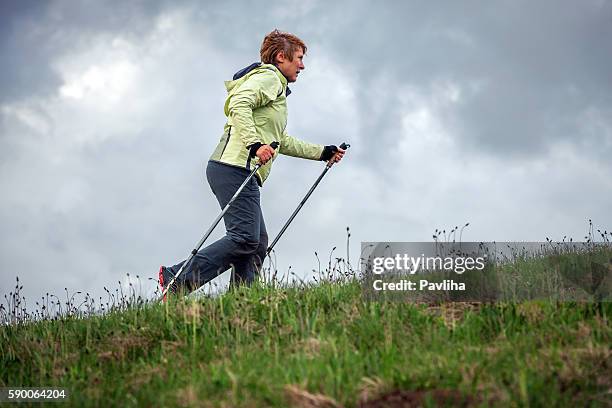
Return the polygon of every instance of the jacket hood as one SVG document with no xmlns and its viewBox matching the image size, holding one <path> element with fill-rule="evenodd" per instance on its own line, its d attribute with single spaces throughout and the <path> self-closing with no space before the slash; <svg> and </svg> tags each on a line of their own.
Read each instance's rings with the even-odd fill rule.
<svg viewBox="0 0 612 408">
<path fill-rule="evenodd" d="M 248 66 L 236 72 L 233 76 L 231 81 L 225 81 L 226 88 L 229 93 L 238 83 L 243 83 L 239 80 L 252 71 L 259 69 L 273 69 L 277 74 L 283 83 L 283 85 L 286 85 L 287 81 L 283 74 L 274 65 L 268 64 L 263 64 L 260 62 L 254 62 Z M 287 85 L 286 87 L 286 96 L 290 96 L 291 91 Z"/>
</svg>

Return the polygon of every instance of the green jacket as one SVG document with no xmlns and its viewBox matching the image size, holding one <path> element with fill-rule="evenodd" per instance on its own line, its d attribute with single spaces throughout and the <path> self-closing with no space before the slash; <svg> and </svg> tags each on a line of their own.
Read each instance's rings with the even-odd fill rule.
<svg viewBox="0 0 612 408">
<path fill-rule="evenodd" d="M 269 144 L 275 140 L 281 145 L 276 150 L 281 154 L 315 160 L 319 160 L 325 146 L 304 142 L 286 134 L 287 114 L 286 94 L 287 90 L 287 80 L 275 66 L 270 64 L 262 64 L 235 80 L 225 82 L 228 95 L 225 103 L 224 112 L 228 119 L 224 127 L 224 131 L 216 148 L 211 156 L 210 160 L 252 170 L 259 158 L 251 158 L 249 146 L 255 143 Z M 276 155 L 259 169 L 256 175 L 261 186 L 269 174 L 274 160 Z"/>
</svg>

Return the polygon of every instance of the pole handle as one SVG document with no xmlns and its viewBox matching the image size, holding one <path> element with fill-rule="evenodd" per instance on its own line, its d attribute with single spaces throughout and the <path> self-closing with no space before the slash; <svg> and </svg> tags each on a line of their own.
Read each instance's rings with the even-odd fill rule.
<svg viewBox="0 0 612 408">
<path fill-rule="evenodd" d="M 344 150 L 347 150 L 350 146 L 350 144 L 348 144 L 345 142 L 344 142 L 338 147 Z M 333 156 L 331 157 L 327 163 L 326 166 L 329 170 L 334 163 L 333 162 Z M 334 154 L 335 156 L 335 151 Z M 336 151 L 337 153 L 337 150 Z"/>
<path fill-rule="evenodd" d="M 269 145 L 272 149 L 276 150 L 279 146 L 279 142 L 278 141 L 274 141 L 269 144 Z M 260 161 L 255 166 L 255 168 L 253 172 L 256 172 L 259 168 L 263 166 Z"/>
</svg>

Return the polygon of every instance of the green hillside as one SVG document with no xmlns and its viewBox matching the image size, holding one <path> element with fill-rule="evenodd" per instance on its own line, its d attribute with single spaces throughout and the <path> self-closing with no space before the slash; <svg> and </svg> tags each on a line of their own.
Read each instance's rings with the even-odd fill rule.
<svg viewBox="0 0 612 408">
<path fill-rule="evenodd" d="M 452 303 L 434 306 L 389 302 L 365 302 L 357 280 L 289 288 L 259 287 L 235 290 L 221 296 L 196 300 L 174 300 L 164 305 L 146 305 L 87 319 L 73 318 L 5 326 L 0 329 L 1 386 L 62 386 L 70 392 L 68 403 L 75 406 L 201 406 L 238 407 L 267 406 L 286 407 L 361 406 L 366 407 L 435 405 L 570 406 L 610 406 L 612 383 L 612 352 L 611 303 L 588 304 L 539 302 L 499 305 Z"/>
</svg>

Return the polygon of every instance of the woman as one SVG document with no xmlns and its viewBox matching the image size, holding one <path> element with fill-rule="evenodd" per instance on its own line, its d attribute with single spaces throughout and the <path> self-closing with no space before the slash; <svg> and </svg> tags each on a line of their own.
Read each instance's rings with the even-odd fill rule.
<svg viewBox="0 0 612 408">
<path fill-rule="evenodd" d="M 296 81 L 300 72 L 305 68 L 303 58 L 307 48 L 302 40 L 289 33 L 275 30 L 265 36 L 260 51 L 261 63 L 254 63 L 236 73 L 231 81 L 225 82 L 228 93 L 224 108 L 227 119 L 222 136 L 208 163 L 206 171 L 207 180 L 221 207 L 225 206 L 258 162 L 263 164 L 224 215 L 226 235 L 196 254 L 192 261 L 180 275 L 171 291 L 181 288 L 191 292 L 234 265 L 237 282 L 250 284 L 255 278 L 265 257 L 268 242 L 268 238 L 260 205 L 260 189 L 268 176 L 277 153 L 307 159 L 340 162 L 345 151 L 332 145 L 326 146 L 305 142 L 288 135 L 285 130 L 287 122 L 287 97 L 290 93 L 288 84 Z M 159 283 L 162 291 L 179 270 L 184 261 L 170 267 L 161 266 L 159 272 Z M 276 151 L 270 145 L 274 140 L 280 144 Z"/>
</svg>

